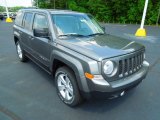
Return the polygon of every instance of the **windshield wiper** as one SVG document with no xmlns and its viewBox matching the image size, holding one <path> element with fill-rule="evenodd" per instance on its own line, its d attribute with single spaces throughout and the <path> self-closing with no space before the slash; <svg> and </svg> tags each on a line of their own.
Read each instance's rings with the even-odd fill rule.
<svg viewBox="0 0 160 120">
<path fill-rule="evenodd" d="M 80 34 L 74 33 L 69 33 L 67 34 L 63 34 L 58 36 L 58 37 L 69 36 L 70 36 L 83 37 L 85 36 Z"/>
<path fill-rule="evenodd" d="M 96 33 L 88 35 L 89 36 L 93 36 L 100 35 L 104 35 L 104 33 Z"/>
</svg>

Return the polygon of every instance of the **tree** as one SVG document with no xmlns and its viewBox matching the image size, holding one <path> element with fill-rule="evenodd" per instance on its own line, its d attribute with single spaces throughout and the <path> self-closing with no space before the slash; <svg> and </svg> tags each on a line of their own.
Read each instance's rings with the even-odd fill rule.
<svg viewBox="0 0 160 120">
<path fill-rule="evenodd" d="M 20 9 L 24 8 L 25 7 L 17 6 L 15 7 L 10 7 L 9 10 L 11 12 L 16 12 Z"/>
<path fill-rule="evenodd" d="M 108 21 L 112 22 L 129 23 L 140 23 L 141 21 L 144 5 L 145 0 L 41 0 L 35 0 L 35 4 L 36 6 L 37 2 L 38 1 L 40 2 L 38 4 L 40 8 L 49 8 L 53 9 L 54 7 L 54 1 L 55 1 L 55 8 L 58 9 L 68 9 L 76 11 L 84 12 L 93 14 L 99 21 L 109 22 Z M 149 24 L 156 24 L 156 22 L 158 15 L 158 10 L 160 6 L 160 0 L 150 0 L 149 2 L 147 14 L 146 19 L 146 23 Z"/>
<path fill-rule="evenodd" d="M 2 6 L 0 6 L 0 12 L 4 12 L 5 10 L 6 9 Z"/>
</svg>

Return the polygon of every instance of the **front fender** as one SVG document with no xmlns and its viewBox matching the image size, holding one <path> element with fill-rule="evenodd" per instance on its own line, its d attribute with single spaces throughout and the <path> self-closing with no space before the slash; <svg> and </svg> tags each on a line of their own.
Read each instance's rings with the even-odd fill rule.
<svg viewBox="0 0 160 120">
<path fill-rule="evenodd" d="M 87 83 L 86 79 L 84 75 L 84 71 L 81 63 L 76 59 L 62 52 L 55 50 L 52 52 L 51 60 L 52 62 L 50 66 L 51 66 L 50 70 L 52 70 L 52 67 L 55 59 L 56 59 L 64 63 L 70 67 L 74 72 L 76 76 L 77 82 L 80 90 L 84 92 L 89 92 L 88 84 Z"/>
</svg>

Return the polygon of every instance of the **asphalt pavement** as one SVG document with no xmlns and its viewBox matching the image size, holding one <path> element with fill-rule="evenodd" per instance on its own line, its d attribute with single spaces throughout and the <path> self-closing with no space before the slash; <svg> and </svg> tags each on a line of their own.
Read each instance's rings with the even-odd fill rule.
<svg viewBox="0 0 160 120">
<path fill-rule="evenodd" d="M 14 44 L 13 37 L 12 23 L 6 23 L 0 21 L 0 120 L 159 120 L 160 118 L 160 27 L 146 26 L 148 34 L 147 38 L 138 38 L 133 35 L 139 26 L 137 25 L 126 25 L 110 24 L 106 24 L 106 32 L 111 34 L 132 40 L 141 43 L 146 46 L 146 57 L 150 64 L 150 69 L 147 77 L 138 87 L 122 97 L 116 99 L 108 100 L 94 100 L 84 102 L 83 104 L 75 108 L 71 108 L 62 103 L 59 99 L 56 93 L 55 89 L 54 80 L 44 71 L 36 65 L 31 61 L 24 63 L 19 62 Z"/>
</svg>

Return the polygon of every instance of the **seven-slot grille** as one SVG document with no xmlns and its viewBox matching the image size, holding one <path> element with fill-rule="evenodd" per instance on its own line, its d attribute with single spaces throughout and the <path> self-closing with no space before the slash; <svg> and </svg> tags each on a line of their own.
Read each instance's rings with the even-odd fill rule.
<svg viewBox="0 0 160 120">
<path fill-rule="evenodd" d="M 139 70 L 142 66 L 144 58 L 144 54 L 145 53 L 141 52 L 135 55 L 130 57 L 123 60 L 120 60 L 119 63 L 119 77 L 123 77 L 131 74 Z"/>
</svg>

